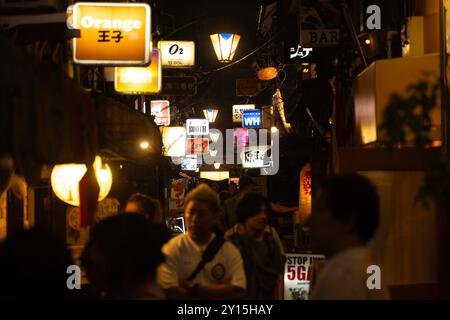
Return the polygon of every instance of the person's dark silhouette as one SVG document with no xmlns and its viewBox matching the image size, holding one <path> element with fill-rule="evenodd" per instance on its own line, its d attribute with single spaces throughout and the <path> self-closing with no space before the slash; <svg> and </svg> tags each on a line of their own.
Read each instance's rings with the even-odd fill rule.
<svg viewBox="0 0 450 320">
<path fill-rule="evenodd" d="M 128 213 L 110 217 L 100 222 L 91 229 L 90 237 L 82 257 L 82 261 L 90 283 L 104 299 L 164 299 L 164 293 L 155 283 L 155 276 L 157 267 L 164 259 L 160 249 L 160 243 L 152 229 L 150 222 L 141 214 Z"/>
<path fill-rule="evenodd" d="M 1 298 L 12 299 L 64 299 L 74 297 L 75 292 L 68 289 L 67 284 L 67 280 L 70 274 L 67 274 L 67 268 L 74 263 L 64 241 L 56 236 L 48 230 L 34 228 L 27 231 L 22 231 L 9 235 L 0 247 L 0 294 Z"/>
</svg>

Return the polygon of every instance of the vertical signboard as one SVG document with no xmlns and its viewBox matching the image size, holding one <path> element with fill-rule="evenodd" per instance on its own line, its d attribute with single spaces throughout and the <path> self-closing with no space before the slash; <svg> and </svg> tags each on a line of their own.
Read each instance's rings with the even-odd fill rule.
<svg viewBox="0 0 450 320">
<path fill-rule="evenodd" d="M 308 162 L 302 169 L 300 175 L 299 198 L 299 210 L 298 219 L 295 223 L 303 224 L 310 217 L 311 213 L 311 200 L 312 196 L 311 179 L 311 166 Z"/>
</svg>

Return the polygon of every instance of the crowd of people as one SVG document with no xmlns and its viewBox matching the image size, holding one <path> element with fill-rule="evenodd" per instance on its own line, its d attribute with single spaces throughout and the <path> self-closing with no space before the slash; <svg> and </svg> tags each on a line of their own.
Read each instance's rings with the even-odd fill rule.
<svg viewBox="0 0 450 320">
<path fill-rule="evenodd" d="M 102 220 L 90 229 L 90 236 L 81 258 L 81 262 L 89 283 L 79 291 L 67 289 L 67 267 L 74 263 L 63 240 L 42 229 L 33 229 L 10 235 L 0 246 L 0 280 L 2 284 L 1 297 L 6 298 L 39 297 L 60 298 L 81 297 L 111 299 L 244 299 L 258 300 L 282 299 L 284 266 L 286 250 L 276 230 L 270 223 L 275 206 L 264 196 L 252 190 L 253 183 L 251 178 L 241 178 L 240 189 L 233 192 L 234 186 L 225 194 L 220 194 L 206 184 L 200 184 L 188 193 L 184 202 L 184 216 L 188 232 L 175 236 L 171 235 L 164 222 L 162 206 L 159 201 L 142 194 L 133 194 L 127 202 L 123 213 Z M 324 182 L 318 192 L 312 221 L 315 239 L 321 252 L 325 253 L 329 261 L 317 280 L 311 298 L 322 299 L 358 299 L 385 298 L 383 289 L 378 296 L 367 295 L 365 265 L 372 263 L 367 244 L 378 227 L 379 201 L 375 190 L 368 180 L 357 175 L 333 177 Z"/>
</svg>

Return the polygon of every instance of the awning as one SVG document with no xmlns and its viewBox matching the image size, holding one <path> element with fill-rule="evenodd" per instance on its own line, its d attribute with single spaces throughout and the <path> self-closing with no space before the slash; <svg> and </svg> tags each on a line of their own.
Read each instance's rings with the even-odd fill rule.
<svg viewBox="0 0 450 320">
<path fill-rule="evenodd" d="M 124 160 L 132 160 L 138 162 L 146 162 L 150 159 L 155 159 L 161 157 L 162 145 L 162 138 L 159 129 L 151 118 L 147 115 L 135 110 L 124 104 L 109 98 L 101 96 L 97 96 L 94 98 L 97 109 L 99 134 L 99 148 L 101 153 L 109 159 Z M 146 142 L 150 145 L 147 149 L 143 149 L 139 146 L 142 142 Z"/>
</svg>

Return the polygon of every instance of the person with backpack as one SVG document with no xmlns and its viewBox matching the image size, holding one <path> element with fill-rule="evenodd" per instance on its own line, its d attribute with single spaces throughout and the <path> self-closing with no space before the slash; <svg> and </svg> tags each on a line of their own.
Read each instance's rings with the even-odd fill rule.
<svg viewBox="0 0 450 320">
<path fill-rule="evenodd" d="M 239 249 L 243 258 L 247 281 L 247 290 L 246 299 L 259 300 L 263 300 L 280 299 L 280 286 L 284 269 L 284 260 L 285 252 L 283 246 L 275 229 L 271 227 L 268 223 L 271 212 L 271 207 L 270 203 L 263 195 L 253 192 L 249 192 L 244 195 L 237 206 L 236 213 L 239 223 L 225 233 L 225 238 L 234 243 Z"/>
<path fill-rule="evenodd" d="M 188 232 L 175 237 L 163 246 L 162 251 L 167 260 L 158 268 L 157 279 L 158 283 L 165 291 L 169 299 L 239 299 L 244 296 L 246 288 L 246 277 L 240 252 L 233 244 L 225 240 L 220 233 L 215 234 L 213 230 L 218 226 L 219 198 L 217 193 L 205 184 L 201 184 L 187 194 L 185 201 L 185 218 Z"/>
</svg>

